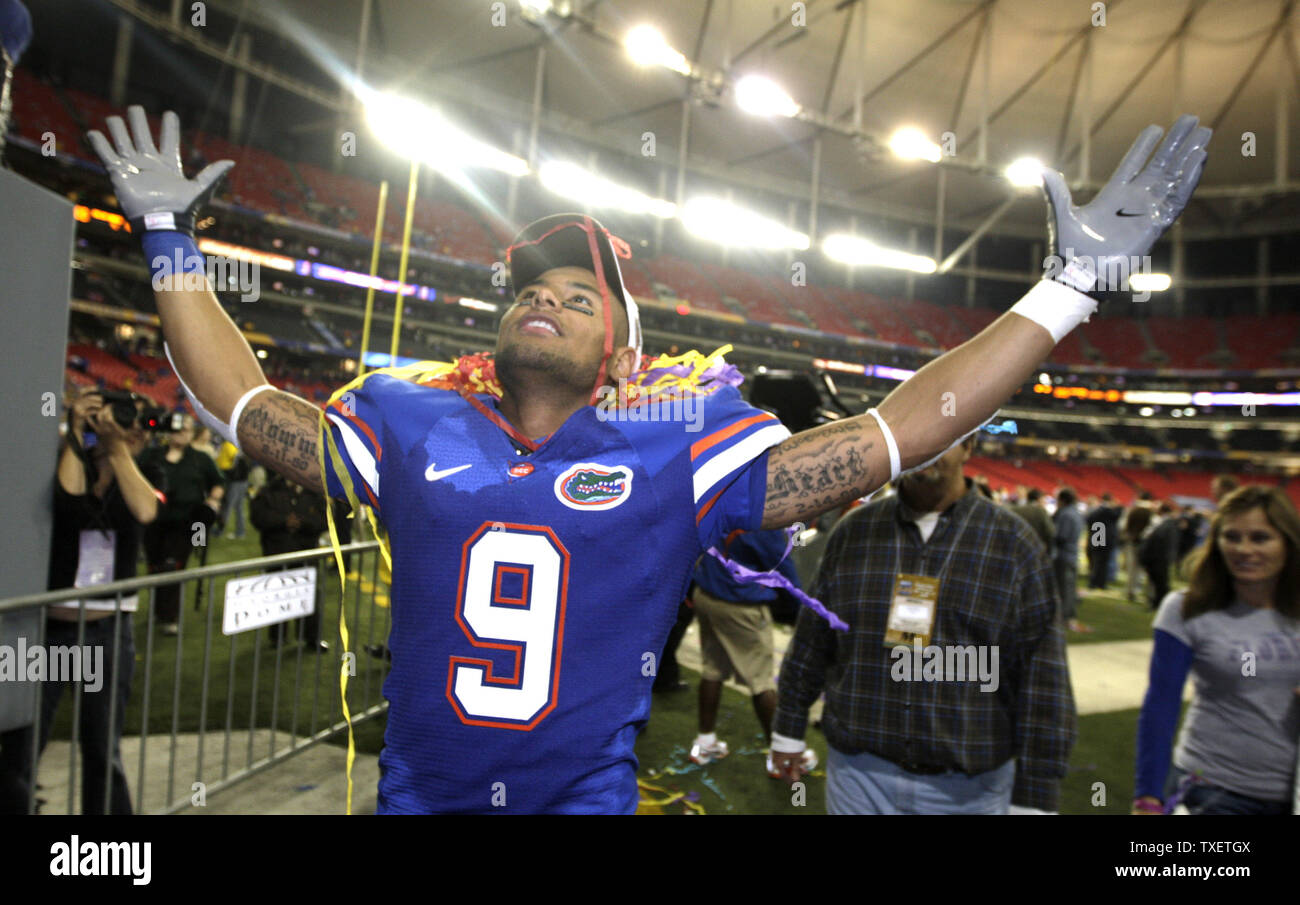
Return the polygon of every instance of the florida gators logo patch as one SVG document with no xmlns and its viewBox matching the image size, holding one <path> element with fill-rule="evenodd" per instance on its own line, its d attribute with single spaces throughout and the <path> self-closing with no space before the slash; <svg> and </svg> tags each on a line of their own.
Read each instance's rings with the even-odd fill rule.
<svg viewBox="0 0 1300 905">
<path fill-rule="evenodd" d="M 574 510 L 585 511 L 616 508 L 630 495 L 633 474 L 631 468 L 623 466 L 610 466 L 597 463 L 580 463 L 569 468 L 556 479 L 554 486 L 557 499 L 566 506 Z"/>
</svg>

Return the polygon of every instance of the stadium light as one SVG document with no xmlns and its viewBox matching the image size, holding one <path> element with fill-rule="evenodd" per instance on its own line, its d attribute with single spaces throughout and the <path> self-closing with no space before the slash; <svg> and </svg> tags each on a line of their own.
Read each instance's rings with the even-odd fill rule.
<svg viewBox="0 0 1300 905">
<path fill-rule="evenodd" d="M 1018 187 L 1039 187 L 1042 183 L 1041 172 L 1044 168 L 1044 164 L 1035 157 L 1021 157 L 1012 162 L 1005 170 L 1004 175 L 1012 184 Z"/>
<path fill-rule="evenodd" d="M 1129 288 L 1135 292 L 1162 292 L 1169 289 L 1172 281 L 1170 275 L 1159 273 L 1137 273 L 1129 275 Z"/>
<path fill-rule="evenodd" d="M 882 267 L 905 270 L 925 274 L 934 273 L 937 268 L 936 262 L 931 258 L 890 249 L 883 248 L 868 240 L 848 234 L 832 234 L 823 241 L 823 251 L 830 258 L 850 266 Z"/>
<path fill-rule="evenodd" d="M 1123 401 L 1130 404 L 1173 406 L 1185 406 L 1193 401 L 1193 396 L 1190 392 L 1133 390 L 1123 392 Z"/>
<path fill-rule="evenodd" d="M 624 38 L 624 46 L 629 56 L 636 64 L 641 66 L 658 65 L 686 76 L 692 75 L 692 66 L 681 53 L 669 45 L 660 30 L 646 23 L 632 28 Z"/>
<path fill-rule="evenodd" d="M 385 146 L 404 157 L 425 164 L 438 171 L 457 171 L 467 168 L 488 168 L 516 176 L 525 175 L 529 170 L 527 161 L 502 151 L 468 134 L 453 124 L 437 111 L 411 99 L 372 91 L 364 98 L 367 120 L 373 133 Z"/>
<path fill-rule="evenodd" d="M 530 15 L 538 17 L 545 16 L 553 7 L 551 0 L 520 0 L 520 6 L 525 15 Z"/>
<path fill-rule="evenodd" d="M 809 236 L 790 229 L 778 222 L 720 199 L 710 198 L 694 198 L 683 206 L 681 217 L 684 227 L 697 237 L 727 245 L 768 249 L 787 249 L 806 250 L 811 246 Z"/>
<path fill-rule="evenodd" d="M 942 156 L 942 150 L 938 144 L 930 140 L 920 129 L 913 127 L 904 127 L 895 131 L 889 139 L 888 146 L 898 158 L 910 160 L 915 159 L 938 163 Z"/>
<path fill-rule="evenodd" d="M 801 108 L 784 89 L 770 79 L 757 75 L 747 75 L 740 79 L 734 86 L 735 99 L 738 106 L 750 115 L 793 117 L 797 115 Z"/>
<path fill-rule="evenodd" d="M 470 297 L 460 297 L 457 303 L 461 306 L 472 309 L 492 312 L 500 310 L 497 304 Z"/>
<path fill-rule="evenodd" d="M 665 219 L 676 217 L 678 205 L 665 200 L 651 197 L 635 189 L 615 183 L 572 163 L 556 161 L 543 164 L 539 171 L 539 177 L 542 184 L 552 192 L 579 201 L 588 206 L 614 208 L 637 214 L 648 214 Z"/>
</svg>

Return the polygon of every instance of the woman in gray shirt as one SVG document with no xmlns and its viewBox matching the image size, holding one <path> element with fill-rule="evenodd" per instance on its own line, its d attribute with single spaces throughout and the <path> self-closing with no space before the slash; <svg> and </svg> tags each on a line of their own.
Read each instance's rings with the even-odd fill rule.
<svg viewBox="0 0 1300 905">
<path fill-rule="evenodd" d="M 1212 523 L 1209 541 L 1195 555 L 1189 589 L 1167 594 L 1156 615 L 1149 685 L 1139 720 L 1137 774 L 1133 813 L 1169 813 L 1180 801 L 1191 814 L 1283 814 L 1291 812 L 1300 732 L 1300 515 L 1281 489 L 1250 484 L 1225 497 Z M 1196 695 L 1189 709 L 1173 757 L 1173 777 L 1169 778 L 1170 754 L 1183 688 L 1190 671 Z"/>
</svg>

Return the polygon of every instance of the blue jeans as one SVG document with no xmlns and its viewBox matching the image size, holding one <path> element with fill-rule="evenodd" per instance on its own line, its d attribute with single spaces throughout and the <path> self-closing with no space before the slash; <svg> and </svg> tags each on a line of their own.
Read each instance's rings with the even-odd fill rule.
<svg viewBox="0 0 1300 905">
<path fill-rule="evenodd" d="M 1061 617 L 1066 620 L 1074 619 L 1077 614 L 1077 562 L 1069 561 L 1062 559 L 1055 559 L 1053 563 L 1061 609 Z"/>
<path fill-rule="evenodd" d="M 911 774 L 892 762 L 867 753 L 845 754 L 831 747 L 827 751 L 826 811 L 831 814 L 1007 814 L 1010 805 L 1015 776 L 1014 758 L 994 770 L 972 776 L 956 772 L 933 775 Z"/>
<path fill-rule="evenodd" d="M 1191 815 L 1286 815 L 1291 813 L 1292 805 L 1287 801 L 1267 801 L 1248 797 L 1202 781 L 1195 781 L 1188 786 L 1181 800 Z M 1168 785 L 1171 794 L 1182 785 L 1188 773 L 1175 766 L 1171 770 L 1171 776 Z"/>
<path fill-rule="evenodd" d="M 248 480 L 243 481 L 233 481 L 228 483 L 223 498 L 220 522 L 224 531 L 229 532 L 233 530 L 236 538 L 243 538 L 246 532 L 244 510 L 244 501 L 248 488 Z"/>
</svg>

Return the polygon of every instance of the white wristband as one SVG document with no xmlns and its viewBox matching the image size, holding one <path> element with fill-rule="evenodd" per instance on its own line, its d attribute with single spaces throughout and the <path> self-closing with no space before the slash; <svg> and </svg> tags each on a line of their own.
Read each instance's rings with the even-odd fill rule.
<svg viewBox="0 0 1300 905">
<path fill-rule="evenodd" d="M 1044 279 L 1040 281 L 1009 310 L 1033 321 L 1048 331 L 1056 344 L 1082 322 L 1086 322 L 1098 307 L 1097 301 L 1059 282 Z"/>
<path fill-rule="evenodd" d="M 795 754 L 801 753 L 807 748 L 805 740 L 789 738 L 773 731 L 771 738 L 771 749 L 774 753 Z"/>
<path fill-rule="evenodd" d="M 229 423 L 222 420 L 203 405 L 187 385 L 172 359 L 168 345 L 164 342 L 164 351 L 169 363 L 200 422 L 241 451 L 236 432 L 238 418 L 251 398 L 263 390 L 273 388 L 271 384 L 265 383 L 252 388 L 242 395 L 233 408 Z"/>
<path fill-rule="evenodd" d="M 890 480 L 891 482 L 897 479 L 901 470 L 901 456 L 895 439 L 889 427 L 875 407 L 868 409 L 868 414 L 872 415 L 878 424 L 884 438 L 889 457 L 891 473 Z"/>
<path fill-rule="evenodd" d="M 252 388 L 242 395 L 233 408 L 229 425 L 230 435 L 228 440 L 242 453 L 237 437 L 237 428 L 238 420 L 246 406 L 254 396 L 266 389 L 274 389 L 273 385 L 267 383 Z"/>
</svg>

